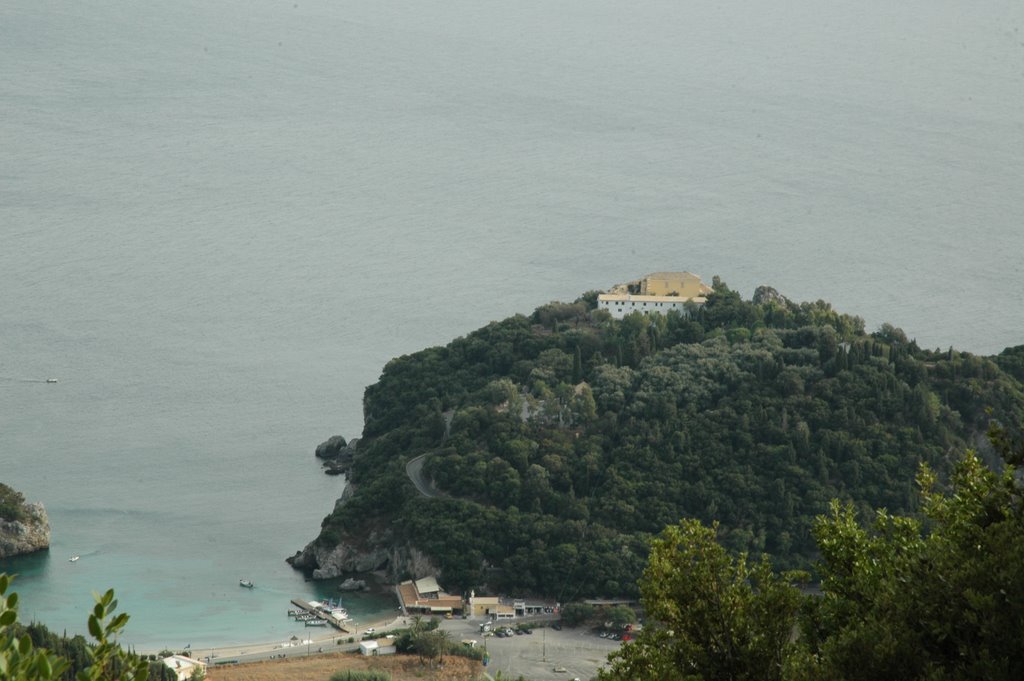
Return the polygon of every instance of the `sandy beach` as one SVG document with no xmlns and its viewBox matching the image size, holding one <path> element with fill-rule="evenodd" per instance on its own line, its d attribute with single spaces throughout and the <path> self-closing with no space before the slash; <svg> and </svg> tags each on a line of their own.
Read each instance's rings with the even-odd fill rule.
<svg viewBox="0 0 1024 681">
<path fill-rule="evenodd" d="M 173 651 L 177 653 L 184 652 L 191 657 L 212 663 L 222 660 L 237 659 L 241 662 L 269 658 L 273 655 L 311 655 L 356 649 L 365 631 L 373 629 L 376 634 L 404 626 L 405 617 L 397 617 L 361 623 L 344 632 L 333 628 L 318 630 L 316 634 L 310 633 L 307 637 L 294 640 L 280 640 L 245 643 L 218 646 L 192 645 L 189 649 Z M 142 654 L 158 654 L 159 650 L 138 651 Z M 351 644 L 349 638 L 355 640 Z"/>
</svg>

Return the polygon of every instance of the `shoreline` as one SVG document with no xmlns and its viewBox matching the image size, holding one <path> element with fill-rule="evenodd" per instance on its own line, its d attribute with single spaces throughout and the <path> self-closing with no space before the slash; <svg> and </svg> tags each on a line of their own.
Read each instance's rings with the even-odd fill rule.
<svg viewBox="0 0 1024 681">
<path fill-rule="evenodd" d="M 344 645 L 356 645 L 362 638 L 362 632 L 372 627 L 377 633 L 404 626 L 405 617 L 399 615 L 392 618 L 386 618 L 362 624 L 344 632 L 332 628 L 330 633 L 320 632 L 316 635 L 310 634 L 307 639 L 266 641 L 211 646 L 189 644 L 191 646 L 171 651 L 175 653 L 185 652 L 193 659 L 207 661 L 208 656 L 210 664 L 217 659 L 227 659 L 249 655 L 263 655 L 277 651 L 297 650 L 305 653 L 304 647 L 311 647 L 315 645 L 319 648 L 326 642 L 332 643 L 329 649 L 325 648 L 321 653 L 312 650 L 309 654 L 326 654 L 330 652 L 341 652 Z M 151 650 L 136 650 L 139 655 L 156 655 L 165 648 Z M 339 645 L 333 643 L 340 639 L 344 642 Z M 351 644 L 346 640 L 351 637 L 355 640 Z"/>
<path fill-rule="evenodd" d="M 366 573 L 373 576 L 374 582 L 368 591 L 396 599 L 399 606 L 369 612 L 364 616 L 346 621 L 344 632 L 329 625 L 325 628 L 307 628 L 303 633 L 293 632 L 282 633 L 280 638 L 270 640 L 259 638 L 262 634 L 252 634 L 237 642 L 196 645 L 192 642 L 186 647 L 174 647 L 148 645 L 130 648 L 142 655 L 157 655 L 160 651 L 169 650 L 175 653 L 184 653 L 192 658 L 213 663 L 215 659 L 226 659 L 246 655 L 264 655 L 269 653 L 296 650 L 306 646 L 306 640 L 320 648 L 324 644 L 330 644 L 330 648 L 324 647 L 322 654 L 346 650 L 345 646 L 357 646 L 365 630 L 372 628 L 380 632 L 404 626 L 405 614 L 400 606 L 401 602 L 393 585 L 387 584 L 385 574 L 381 571 Z M 347 642 L 349 638 L 355 639 L 352 643 Z"/>
</svg>

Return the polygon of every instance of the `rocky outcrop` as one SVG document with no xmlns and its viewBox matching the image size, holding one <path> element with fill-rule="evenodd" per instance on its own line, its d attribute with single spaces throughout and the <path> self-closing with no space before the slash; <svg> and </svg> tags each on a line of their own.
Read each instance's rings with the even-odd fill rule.
<svg viewBox="0 0 1024 681">
<path fill-rule="evenodd" d="M 365 580 L 350 577 L 342 582 L 338 587 L 338 590 L 345 592 L 361 591 L 367 589 L 367 584 Z"/>
<path fill-rule="evenodd" d="M 334 509 L 336 510 L 342 506 L 354 495 L 355 489 L 355 485 L 349 482 L 346 485 L 342 492 L 341 496 L 335 501 Z"/>
<path fill-rule="evenodd" d="M 775 289 L 769 286 L 760 286 L 756 288 L 752 297 L 752 303 L 759 305 L 763 305 L 773 303 L 784 307 L 788 305 L 789 300 Z"/>
<path fill-rule="evenodd" d="M 396 580 L 407 574 L 439 574 L 439 570 L 425 554 L 411 546 L 394 546 L 390 543 L 391 533 L 372 531 L 368 536 L 350 540 L 344 540 L 332 546 L 322 546 L 315 540 L 286 561 L 294 567 L 310 572 L 313 580 L 330 579 L 353 573 L 364 573 L 384 570 L 389 579 Z"/>
<path fill-rule="evenodd" d="M 347 572 L 371 572 L 386 566 L 390 555 L 387 547 L 378 544 L 379 539 L 374 532 L 368 539 L 368 544 L 362 547 L 344 543 L 333 546 L 322 546 L 313 541 L 289 559 L 292 566 L 304 569 L 312 569 L 313 580 L 327 580 L 341 576 Z"/>
<path fill-rule="evenodd" d="M 337 475 L 346 473 L 352 465 L 356 452 L 356 448 L 359 438 L 354 438 L 346 443 L 345 438 L 337 434 L 316 447 L 315 456 L 323 460 L 324 472 L 330 475 Z"/>
<path fill-rule="evenodd" d="M 394 535 L 390 528 L 374 527 L 368 525 L 359 528 L 358 535 L 349 532 L 336 543 L 329 545 L 323 544 L 319 538 L 309 543 L 300 551 L 285 560 L 295 568 L 309 572 L 315 580 L 329 579 L 352 573 L 362 573 L 385 570 L 392 579 L 408 574 L 436 574 L 437 570 L 423 553 L 410 546 L 396 546 Z M 343 505 L 354 495 L 355 486 L 348 484 L 336 502 L 335 509 Z"/>
<path fill-rule="evenodd" d="M 316 447 L 315 456 L 322 459 L 331 459 L 336 457 L 338 453 L 347 447 L 347 443 L 344 437 L 336 434 Z"/>
<path fill-rule="evenodd" d="M 47 549 L 49 545 L 51 532 L 47 514 L 41 503 L 24 504 L 20 519 L 10 520 L 0 519 L 0 559 Z"/>
<path fill-rule="evenodd" d="M 329 579 L 349 573 L 370 572 L 388 567 L 391 556 L 391 550 L 380 534 L 372 531 L 368 537 L 361 538 L 358 545 L 345 541 L 333 546 L 322 546 L 315 540 L 287 560 L 293 567 L 311 571 L 313 579 Z"/>
</svg>

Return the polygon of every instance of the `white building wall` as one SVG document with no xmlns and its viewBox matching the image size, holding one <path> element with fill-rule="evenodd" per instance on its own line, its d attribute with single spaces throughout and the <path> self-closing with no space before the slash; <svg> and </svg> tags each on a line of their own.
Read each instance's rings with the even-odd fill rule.
<svg viewBox="0 0 1024 681">
<path fill-rule="evenodd" d="M 674 309 L 684 315 L 689 314 L 686 305 L 691 299 L 680 299 L 676 301 L 654 300 L 647 299 L 643 296 L 627 296 L 622 299 L 598 299 L 598 309 L 607 310 L 613 318 L 620 319 L 633 312 L 639 312 L 643 314 L 651 314 L 656 313 L 665 314 Z"/>
<path fill-rule="evenodd" d="M 367 656 L 392 655 L 397 653 L 397 646 L 393 641 L 386 639 L 379 639 L 371 641 L 364 641 L 360 643 L 360 651 L 362 655 Z"/>
</svg>

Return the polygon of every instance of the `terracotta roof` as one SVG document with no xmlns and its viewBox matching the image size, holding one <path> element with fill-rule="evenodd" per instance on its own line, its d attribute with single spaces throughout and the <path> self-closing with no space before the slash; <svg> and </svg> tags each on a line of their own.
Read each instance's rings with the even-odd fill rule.
<svg viewBox="0 0 1024 681">
<path fill-rule="evenodd" d="M 443 592 L 437 592 L 437 597 L 423 597 L 416 588 L 416 583 L 409 581 L 399 584 L 399 594 L 402 600 L 403 607 L 407 609 L 428 609 L 434 611 L 445 611 L 462 608 L 462 596 L 447 594 Z"/>
</svg>

